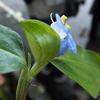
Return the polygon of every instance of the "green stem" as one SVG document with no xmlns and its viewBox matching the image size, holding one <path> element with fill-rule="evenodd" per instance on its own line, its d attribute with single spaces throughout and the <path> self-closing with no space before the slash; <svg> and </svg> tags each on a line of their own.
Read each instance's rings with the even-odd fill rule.
<svg viewBox="0 0 100 100">
<path fill-rule="evenodd" d="M 30 72 L 30 76 L 33 76 L 31 77 L 35 76 L 44 68 L 45 64 L 42 64 L 38 62 L 39 63 L 35 63 L 33 67 L 31 68 Z"/>
<path fill-rule="evenodd" d="M 23 69 L 20 76 L 17 87 L 16 96 L 16 100 L 25 100 L 27 92 L 28 87 L 30 82 L 30 78 L 29 80 L 28 77 L 27 70 L 25 69 Z"/>
<path fill-rule="evenodd" d="M 33 77 L 34 77 L 45 67 L 43 66 L 39 63 L 38 63 L 34 64 L 34 65 L 29 71 L 28 67 L 27 69 L 23 69 L 20 76 L 18 83 L 16 94 L 16 100 L 25 100 L 27 92 L 27 90 Z"/>
</svg>

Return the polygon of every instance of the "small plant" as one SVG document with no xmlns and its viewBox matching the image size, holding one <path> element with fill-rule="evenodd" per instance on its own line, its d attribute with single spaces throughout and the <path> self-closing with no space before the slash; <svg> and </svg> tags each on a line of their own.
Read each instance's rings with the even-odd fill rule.
<svg viewBox="0 0 100 100">
<path fill-rule="evenodd" d="M 28 88 L 33 77 L 34 77 L 50 62 L 57 68 L 66 75 L 70 77 L 70 78 L 74 80 L 88 92 L 92 97 L 96 98 L 98 95 L 100 91 L 100 55 L 94 52 L 86 50 L 76 45 L 76 44 L 70 32 L 70 26 L 66 23 L 67 17 L 65 16 L 60 17 L 57 13 L 56 16 L 56 22 L 54 22 L 51 14 L 51 18 L 53 22 L 50 26 L 40 21 L 36 20 L 25 20 L 20 22 L 21 25 L 24 31 L 26 37 L 33 56 L 34 56 L 34 63 L 35 64 L 31 65 L 31 57 L 28 51 L 27 53 L 28 57 L 26 58 L 21 37 L 15 32 L 8 28 L 4 26 L 0 25 L 0 73 L 6 73 L 16 71 L 20 69 L 21 71 L 20 77 L 18 83 L 16 94 L 16 100 L 25 100 L 25 99 L 27 92 L 27 88 Z M 24 78 L 25 80 L 22 79 Z"/>
</svg>

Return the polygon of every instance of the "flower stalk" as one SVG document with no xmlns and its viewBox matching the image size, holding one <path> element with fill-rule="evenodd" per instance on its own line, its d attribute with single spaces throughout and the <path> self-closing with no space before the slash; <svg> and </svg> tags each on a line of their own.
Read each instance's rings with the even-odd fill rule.
<svg viewBox="0 0 100 100">
<path fill-rule="evenodd" d="M 27 67 L 27 69 L 23 69 L 20 76 L 18 83 L 16 94 L 16 100 L 27 100 L 25 99 L 27 94 L 27 90 L 32 80 L 32 78 L 36 76 L 44 67 L 44 65 L 43 67 L 41 63 L 35 63 L 33 67 L 29 70 Z"/>
<path fill-rule="evenodd" d="M 23 69 L 20 75 L 20 77 L 18 81 L 17 89 L 16 94 L 16 100 L 25 100 L 27 92 L 27 90 L 30 84 L 31 79 L 28 78 L 28 74 L 26 69 Z"/>
</svg>

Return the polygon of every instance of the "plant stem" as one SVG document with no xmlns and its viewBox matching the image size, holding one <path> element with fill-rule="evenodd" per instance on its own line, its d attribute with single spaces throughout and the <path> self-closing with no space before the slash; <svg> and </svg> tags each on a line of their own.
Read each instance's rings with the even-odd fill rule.
<svg viewBox="0 0 100 100">
<path fill-rule="evenodd" d="M 38 62 L 39 63 L 35 63 L 33 67 L 31 68 L 30 72 L 30 76 L 35 76 L 44 68 L 45 64 L 42 64 Z"/>
<path fill-rule="evenodd" d="M 25 100 L 27 92 L 27 90 L 31 82 L 32 78 L 36 76 L 44 67 L 45 66 L 43 66 L 39 63 L 35 63 L 33 67 L 29 70 L 28 68 L 22 70 L 18 83 L 16 94 L 16 100 Z"/>
<path fill-rule="evenodd" d="M 17 89 L 16 94 L 16 100 L 25 100 L 27 92 L 28 87 L 31 80 L 29 79 L 28 78 L 28 74 L 26 69 L 23 69 L 21 73 L 20 77 L 18 81 Z"/>
</svg>

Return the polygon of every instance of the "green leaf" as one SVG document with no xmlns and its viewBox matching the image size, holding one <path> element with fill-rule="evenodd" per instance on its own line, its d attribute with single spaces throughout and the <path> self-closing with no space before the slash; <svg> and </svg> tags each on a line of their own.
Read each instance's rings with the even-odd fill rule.
<svg viewBox="0 0 100 100">
<path fill-rule="evenodd" d="M 6 73 L 18 70 L 25 67 L 26 65 L 26 63 L 23 50 L 22 42 L 20 36 L 19 37 L 18 33 L 15 32 L 8 28 L 1 25 L 0 26 L 0 73 Z"/>
<path fill-rule="evenodd" d="M 72 54 L 72 53 L 68 51 L 65 55 L 58 57 L 57 57 L 54 59 L 53 59 L 52 63 L 60 70 L 66 75 L 70 77 L 70 78 L 74 80 L 84 88 L 89 94 L 95 98 L 97 97 L 100 91 L 100 55 L 95 53 L 91 51 L 88 51 L 84 49 L 78 47 L 78 53 L 76 54 Z"/>
<path fill-rule="evenodd" d="M 48 25 L 40 21 L 36 20 L 29 20 L 25 21 L 22 21 L 21 23 L 22 27 L 25 32 L 26 37 L 28 41 L 30 48 L 35 59 L 35 63 L 36 62 L 40 63 L 41 66 L 41 63 L 44 64 L 48 63 L 50 60 L 56 56 L 58 51 L 59 51 L 60 40 L 58 34 Z"/>
</svg>

